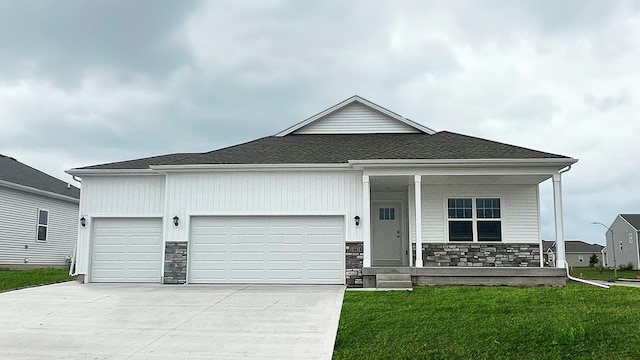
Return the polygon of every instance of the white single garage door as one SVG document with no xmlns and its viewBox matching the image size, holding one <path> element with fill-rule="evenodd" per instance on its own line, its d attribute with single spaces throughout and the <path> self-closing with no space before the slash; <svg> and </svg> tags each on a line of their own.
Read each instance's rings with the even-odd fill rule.
<svg viewBox="0 0 640 360">
<path fill-rule="evenodd" d="M 161 271 L 162 219 L 136 218 L 98 218 L 93 221 L 92 256 L 90 282 L 160 282 Z"/>
<path fill-rule="evenodd" d="M 191 221 L 189 283 L 255 283 L 326 284 L 344 284 L 344 217 L 334 216 L 222 216 L 220 217 L 194 217 Z"/>
</svg>

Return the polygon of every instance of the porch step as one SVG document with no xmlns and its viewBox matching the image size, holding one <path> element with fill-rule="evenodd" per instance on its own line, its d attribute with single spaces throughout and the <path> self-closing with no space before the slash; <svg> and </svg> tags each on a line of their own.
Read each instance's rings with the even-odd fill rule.
<svg viewBox="0 0 640 360">
<path fill-rule="evenodd" d="M 381 289 L 406 290 L 412 289 L 412 283 L 410 274 L 376 274 L 376 288 Z"/>
</svg>

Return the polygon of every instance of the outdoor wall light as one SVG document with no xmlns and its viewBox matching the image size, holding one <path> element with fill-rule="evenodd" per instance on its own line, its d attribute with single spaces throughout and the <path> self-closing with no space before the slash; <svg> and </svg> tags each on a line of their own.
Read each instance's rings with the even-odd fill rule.
<svg viewBox="0 0 640 360">
<path fill-rule="evenodd" d="M 356 215 L 354 218 L 356 228 L 357 227 L 360 225 L 360 217 Z"/>
<path fill-rule="evenodd" d="M 178 227 L 179 225 L 179 218 L 177 215 L 173 217 L 173 222 L 175 227 Z"/>
<path fill-rule="evenodd" d="M 86 225 L 86 219 L 83 215 L 80 219 L 80 225 L 83 227 L 87 226 Z"/>
</svg>

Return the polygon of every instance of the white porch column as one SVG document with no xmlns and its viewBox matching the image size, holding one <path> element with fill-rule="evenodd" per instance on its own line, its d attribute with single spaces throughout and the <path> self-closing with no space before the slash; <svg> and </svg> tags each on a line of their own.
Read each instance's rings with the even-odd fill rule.
<svg viewBox="0 0 640 360">
<path fill-rule="evenodd" d="M 423 267 L 422 248 L 422 225 L 421 202 L 421 175 L 414 175 L 414 187 L 415 219 L 416 246 L 416 256 L 415 267 Z"/>
<path fill-rule="evenodd" d="M 362 182 L 363 180 L 363 192 L 362 196 L 363 200 L 363 212 L 361 218 L 362 227 L 363 231 L 363 250 L 364 254 L 363 263 L 363 267 L 371 267 L 371 231 L 370 226 L 371 222 L 370 217 L 371 212 L 370 189 L 369 175 L 363 175 Z"/>
<path fill-rule="evenodd" d="M 556 268 L 565 268 L 565 246 L 563 228 L 563 213 L 562 198 L 561 175 L 559 173 L 553 175 L 553 191 L 554 203 L 555 225 L 556 251 Z"/>
</svg>

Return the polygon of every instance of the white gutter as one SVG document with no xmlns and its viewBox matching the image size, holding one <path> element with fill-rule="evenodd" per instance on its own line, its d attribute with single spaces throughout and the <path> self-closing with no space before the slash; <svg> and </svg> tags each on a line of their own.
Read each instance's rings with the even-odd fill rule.
<svg viewBox="0 0 640 360">
<path fill-rule="evenodd" d="M 209 171 L 222 170 L 226 171 L 231 170 L 258 171 L 271 170 L 340 170 L 351 169 L 350 164 L 344 163 L 333 163 L 329 164 L 325 163 L 312 164 L 306 163 L 295 163 L 293 164 L 200 164 L 178 165 L 151 165 L 149 166 L 151 170 L 162 172 L 177 171 Z"/>
<path fill-rule="evenodd" d="M 153 170 L 146 168 L 148 169 L 74 169 L 66 170 L 65 172 L 73 176 L 77 176 L 82 177 L 82 175 L 102 175 L 106 176 L 111 175 L 115 176 L 120 175 L 152 175 L 157 173 Z"/>
<path fill-rule="evenodd" d="M 415 166 L 435 165 L 442 166 L 489 166 L 493 165 L 498 166 L 510 165 L 525 166 L 554 166 L 571 167 L 571 164 L 575 163 L 579 160 L 573 158 L 565 159 L 554 159 L 545 158 L 541 159 L 385 159 L 363 160 L 349 160 L 348 163 L 352 165 L 369 166 L 401 166 L 405 167 L 414 165 Z"/>
<path fill-rule="evenodd" d="M 38 189 L 1 180 L 0 181 L 0 186 L 5 186 L 5 187 L 14 189 L 43 196 L 57 199 L 75 203 L 79 203 L 79 199 L 72 197 L 56 193 Z"/>
<path fill-rule="evenodd" d="M 607 285 L 598 283 L 587 280 L 576 278 L 570 275 L 569 270 L 569 265 L 567 261 L 565 259 L 565 267 L 567 272 L 567 276 L 570 280 L 586 284 L 603 288 L 607 289 L 611 288 Z"/>
</svg>

